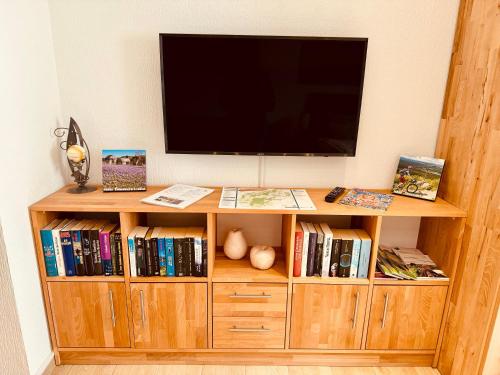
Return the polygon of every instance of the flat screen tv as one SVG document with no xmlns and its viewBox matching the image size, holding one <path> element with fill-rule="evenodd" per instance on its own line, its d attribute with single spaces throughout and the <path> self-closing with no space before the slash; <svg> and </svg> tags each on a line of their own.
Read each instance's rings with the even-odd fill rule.
<svg viewBox="0 0 500 375">
<path fill-rule="evenodd" d="M 368 40 L 363 38 L 297 37 L 267 36 L 160 34 L 160 44 L 165 141 L 166 153 L 239 154 L 262 155 L 296 155 L 355 156 L 363 87 L 365 64 Z"/>
</svg>

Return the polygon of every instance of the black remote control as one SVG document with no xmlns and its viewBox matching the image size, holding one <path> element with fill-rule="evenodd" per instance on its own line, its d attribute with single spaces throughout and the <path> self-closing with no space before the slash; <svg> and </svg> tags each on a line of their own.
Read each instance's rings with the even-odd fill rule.
<svg viewBox="0 0 500 375">
<path fill-rule="evenodd" d="M 325 196 L 325 201 L 329 203 L 333 203 L 337 197 L 345 191 L 345 188 L 341 187 L 335 187 L 332 191 Z"/>
</svg>

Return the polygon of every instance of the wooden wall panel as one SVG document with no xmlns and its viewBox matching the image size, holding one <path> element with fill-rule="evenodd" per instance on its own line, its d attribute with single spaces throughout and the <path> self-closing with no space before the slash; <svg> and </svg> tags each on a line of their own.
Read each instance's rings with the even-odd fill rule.
<svg viewBox="0 0 500 375">
<path fill-rule="evenodd" d="M 458 17 L 455 40 L 444 106 L 436 151 L 436 156 L 447 160 L 440 192 L 440 196 L 468 212 L 462 243 L 460 258 L 453 287 L 438 368 L 442 374 L 480 374 L 483 364 L 500 299 L 500 193 L 499 185 L 500 167 L 500 104 L 498 93 L 500 85 L 500 70 L 498 62 L 500 39 L 500 21 L 499 4 L 497 0 L 462 0 Z"/>
</svg>

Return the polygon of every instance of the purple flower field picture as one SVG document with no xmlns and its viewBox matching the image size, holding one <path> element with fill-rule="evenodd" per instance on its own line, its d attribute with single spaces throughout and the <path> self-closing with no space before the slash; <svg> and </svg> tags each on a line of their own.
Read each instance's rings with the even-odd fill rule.
<svg viewBox="0 0 500 375">
<path fill-rule="evenodd" d="M 102 157 L 103 191 L 107 192 L 120 191 L 142 191 L 146 190 L 146 156 L 145 150 L 102 150 Z"/>
</svg>

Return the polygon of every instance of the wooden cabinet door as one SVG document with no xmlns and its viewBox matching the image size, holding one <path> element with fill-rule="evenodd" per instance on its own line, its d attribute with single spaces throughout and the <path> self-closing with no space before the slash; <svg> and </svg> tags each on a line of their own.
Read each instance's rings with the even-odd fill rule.
<svg viewBox="0 0 500 375">
<path fill-rule="evenodd" d="M 58 347 L 130 347 L 125 287 L 124 283 L 114 282 L 49 282 L 48 287 Z"/>
<path fill-rule="evenodd" d="M 294 284 L 293 288 L 290 339 L 290 348 L 303 349 L 360 349 L 363 330 L 363 325 L 367 301 L 368 285 L 339 285 L 305 284 Z"/>
<path fill-rule="evenodd" d="M 136 348 L 167 348 L 171 349 L 192 348 L 207 348 L 207 283 L 132 283 L 131 290 L 133 320 Z"/>
<path fill-rule="evenodd" d="M 431 350 L 436 348 L 439 330 L 441 324 L 447 290 L 448 286 L 375 286 L 372 298 L 367 340 L 366 349 L 412 349 Z"/>
</svg>

